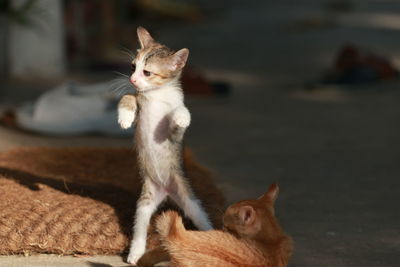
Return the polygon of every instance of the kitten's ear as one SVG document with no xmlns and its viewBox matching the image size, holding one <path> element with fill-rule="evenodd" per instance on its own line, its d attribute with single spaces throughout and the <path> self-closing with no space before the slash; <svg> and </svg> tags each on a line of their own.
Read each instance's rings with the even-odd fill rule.
<svg viewBox="0 0 400 267">
<path fill-rule="evenodd" d="M 255 221 L 256 217 L 256 213 L 252 206 L 244 206 L 242 207 L 240 207 L 238 211 L 239 218 L 242 224 L 247 225 L 251 224 Z"/>
<path fill-rule="evenodd" d="M 149 32 L 144 28 L 140 26 L 137 28 L 137 32 L 138 38 L 142 48 L 143 48 L 147 47 L 150 43 L 154 42 L 154 41 Z"/>
<path fill-rule="evenodd" d="M 265 201 L 268 201 L 274 203 L 278 196 L 279 190 L 278 184 L 274 183 L 272 184 L 271 184 L 266 193 L 258 199 Z"/>
<path fill-rule="evenodd" d="M 169 62 L 169 66 L 168 66 L 171 71 L 174 71 L 182 69 L 185 65 L 187 61 L 189 53 L 189 50 L 186 48 L 184 48 L 180 50 L 174 53 L 174 54 L 170 56 L 171 60 Z"/>
</svg>

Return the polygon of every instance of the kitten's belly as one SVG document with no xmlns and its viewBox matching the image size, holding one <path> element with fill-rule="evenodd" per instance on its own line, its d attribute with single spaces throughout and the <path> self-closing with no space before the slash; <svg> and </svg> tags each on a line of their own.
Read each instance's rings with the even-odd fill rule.
<svg viewBox="0 0 400 267">
<path fill-rule="evenodd" d="M 166 185 L 168 183 L 171 172 L 171 168 L 177 156 L 173 151 L 174 150 L 171 143 L 168 138 L 163 137 L 168 135 L 168 125 L 164 122 L 167 126 L 160 127 L 160 124 L 163 124 L 162 118 L 155 119 L 155 118 L 145 120 L 142 117 L 138 124 L 136 135 L 137 148 L 140 160 L 139 161 L 140 166 L 153 181 L 161 185 Z"/>
<path fill-rule="evenodd" d="M 161 185 L 165 185 L 168 184 L 171 172 L 171 168 L 173 160 L 175 156 L 172 154 L 170 149 L 168 149 L 168 145 L 166 141 L 164 144 L 155 144 L 157 143 L 150 144 L 151 148 L 146 148 L 147 152 L 148 153 L 144 153 L 145 161 L 147 166 L 141 166 L 147 169 L 149 176 L 155 182 Z"/>
</svg>

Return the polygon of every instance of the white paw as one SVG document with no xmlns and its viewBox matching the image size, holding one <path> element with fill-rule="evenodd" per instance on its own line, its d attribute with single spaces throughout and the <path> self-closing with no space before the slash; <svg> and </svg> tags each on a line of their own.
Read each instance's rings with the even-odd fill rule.
<svg viewBox="0 0 400 267">
<path fill-rule="evenodd" d="M 182 128 L 186 128 L 189 126 L 191 118 L 190 115 L 189 111 L 185 108 L 181 108 L 177 110 L 176 110 L 174 114 L 174 121 L 177 126 Z"/>
<path fill-rule="evenodd" d="M 135 111 L 124 108 L 119 108 L 118 111 L 118 123 L 120 124 L 121 128 L 126 129 L 132 126 L 133 123 L 135 118 Z"/>
<path fill-rule="evenodd" d="M 127 261 L 129 264 L 136 265 L 138 261 L 141 257 L 144 254 L 145 250 L 144 246 L 135 246 L 132 242 L 130 249 L 127 259 Z"/>
</svg>

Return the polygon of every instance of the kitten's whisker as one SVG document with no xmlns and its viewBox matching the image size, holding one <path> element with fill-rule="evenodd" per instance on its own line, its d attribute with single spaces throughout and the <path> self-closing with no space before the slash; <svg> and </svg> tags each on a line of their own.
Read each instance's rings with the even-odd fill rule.
<svg viewBox="0 0 400 267">
<path fill-rule="evenodd" d="M 133 55 L 134 55 L 134 52 L 130 49 L 124 46 L 125 45 L 120 45 L 121 50 L 125 51 Z"/>
<path fill-rule="evenodd" d="M 124 78 L 117 78 L 119 79 L 115 79 L 111 81 L 110 80 L 109 86 L 110 90 L 114 90 L 112 89 L 121 85 L 123 85 L 127 83 L 127 80 Z"/>
<path fill-rule="evenodd" d="M 116 93 L 117 97 L 121 97 L 126 91 L 126 87 L 120 87 Z"/>
<path fill-rule="evenodd" d="M 121 46 L 121 53 L 125 54 L 126 55 L 132 60 L 134 60 L 136 56 L 134 52 L 127 48 L 123 46 Z"/>
<path fill-rule="evenodd" d="M 123 77 L 114 79 L 113 84 L 110 85 L 111 92 L 117 94 L 117 97 L 121 96 L 123 93 L 129 91 L 129 89 L 131 89 L 135 90 L 135 89 L 131 83 L 130 84 L 129 76 L 123 74 L 118 72 L 113 72 L 122 76 Z"/>
<path fill-rule="evenodd" d="M 124 84 L 119 84 L 121 85 L 116 85 L 112 90 L 113 93 L 117 93 L 120 89 L 124 88 L 128 85 Z"/>
<path fill-rule="evenodd" d="M 122 83 L 126 83 L 130 80 L 128 78 L 124 77 L 119 77 L 117 78 L 116 78 L 110 81 L 110 85 Z"/>
<path fill-rule="evenodd" d="M 121 51 L 121 53 L 128 56 L 131 62 L 132 61 L 136 58 L 135 57 L 134 55 L 130 53 L 125 51 Z"/>
<path fill-rule="evenodd" d="M 117 80 L 116 78 L 110 86 L 110 92 L 118 97 L 122 96 L 123 94 L 132 90 L 135 90 L 134 86 L 130 83 L 128 79 L 122 78 L 118 78 Z"/>
<path fill-rule="evenodd" d="M 120 75 L 126 78 L 129 78 L 129 76 L 120 72 L 116 71 L 113 71 L 113 73 Z"/>
<path fill-rule="evenodd" d="M 131 83 L 129 78 L 126 78 L 122 77 L 117 79 L 115 79 L 119 81 L 119 84 L 125 84 L 130 87 L 135 88 L 132 83 Z"/>
</svg>

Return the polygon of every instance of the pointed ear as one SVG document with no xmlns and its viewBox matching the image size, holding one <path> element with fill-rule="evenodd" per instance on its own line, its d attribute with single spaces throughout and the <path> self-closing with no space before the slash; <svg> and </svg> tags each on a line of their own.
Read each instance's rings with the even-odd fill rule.
<svg viewBox="0 0 400 267">
<path fill-rule="evenodd" d="M 171 56 L 170 57 L 171 59 L 169 63 L 169 69 L 172 71 L 174 71 L 182 69 L 185 65 L 187 61 L 189 53 L 189 50 L 186 48 L 184 48 L 176 52 Z"/>
<path fill-rule="evenodd" d="M 278 196 L 279 190 L 278 184 L 274 183 L 272 184 L 271 184 L 266 193 L 258 199 L 265 201 L 269 201 L 273 203 L 274 203 Z"/>
<path fill-rule="evenodd" d="M 244 206 L 242 207 L 240 207 L 238 211 L 239 218 L 242 224 L 247 225 L 251 224 L 255 221 L 256 217 L 256 213 L 252 206 Z"/>
<path fill-rule="evenodd" d="M 137 28 L 137 32 L 138 38 L 142 48 L 143 48 L 147 47 L 150 43 L 154 42 L 154 41 L 149 32 L 144 28 L 140 26 Z"/>
</svg>

